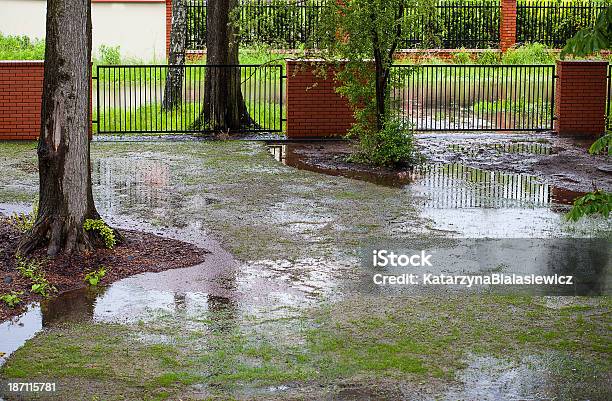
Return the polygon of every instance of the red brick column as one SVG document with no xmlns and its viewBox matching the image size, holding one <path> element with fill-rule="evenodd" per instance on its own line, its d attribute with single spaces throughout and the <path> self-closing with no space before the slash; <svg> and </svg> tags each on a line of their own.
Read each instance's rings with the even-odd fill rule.
<svg viewBox="0 0 612 401">
<path fill-rule="evenodd" d="M 557 63 L 557 74 L 555 98 L 555 131 L 560 135 L 565 135 L 585 137 L 596 137 L 605 132 L 605 118 L 607 95 L 607 80 L 608 62 L 600 61 L 559 61 Z"/>
<path fill-rule="evenodd" d="M 166 56 L 169 60 L 170 40 L 172 21 L 172 0 L 165 0 L 166 6 Z"/>
<path fill-rule="evenodd" d="M 38 138 L 40 130 L 41 104 L 43 84 L 44 66 L 44 61 L 0 61 L 0 140 L 34 140 Z"/>
<path fill-rule="evenodd" d="M 500 48 L 502 52 L 504 52 L 516 44 L 517 31 L 516 27 L 517 23 L 517 0 L 500 0 Z"/>
<path fill-rule="evenodd" d="M 316 65 L 324 61 L 310 60 L 287 60 L 287 138 L 327 137 L 340 136 L 345 135 L 351 127 L 354 121 L 353 112 L 347 100 L 339 95 L 335 90 L 339 85 L 335 79 L 335 71 L 330 67 L 326 78 L 315 76 Z"/>
</svg>

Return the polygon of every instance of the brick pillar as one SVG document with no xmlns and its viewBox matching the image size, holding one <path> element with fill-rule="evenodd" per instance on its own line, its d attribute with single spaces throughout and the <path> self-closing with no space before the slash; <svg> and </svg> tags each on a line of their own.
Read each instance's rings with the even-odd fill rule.
<svg viewBox="0 0 612 401">
<path fill-rule="evenodd" d="M 596 137 L 605 132 L 605 128 L 607 92 L 607 83 L 608 61 L 565 61 L 557 60 L 555 103 L 555 132 L 560 135 L 587 137 Z"/>
<path fill-rule="evenodd" d="M 167 60 L 169 60 L 170 40 L 172 21 L 172 0 L 165 0 L 166 4 L 166 54 Z"/>
<path fill-rule="evenodd" d="M 516 27 L 517 23 L 517 0 L 500 0 L 500 48 L 502 52 L 504 52 L 516 44 L 517 31 Z"/>
<path fill-rule="evenodd" d="M 326 61 L 314 60 L 287 60 L 287 115 L 286 134 L 288 138 L 336 137 L 345 135 L 351 127 L 354 122 L 353 112 L 346 98 L 340 96 L 336 91 L 338 83 L 335 79 L 335 70 L 330 67 L 325 78 L 317 76 L 315 72 L 318 64 Z"/>
</svg>

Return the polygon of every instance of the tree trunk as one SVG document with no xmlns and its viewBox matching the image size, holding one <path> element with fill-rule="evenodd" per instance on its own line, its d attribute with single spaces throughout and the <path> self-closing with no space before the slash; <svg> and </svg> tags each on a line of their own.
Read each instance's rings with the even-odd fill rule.
<svg viewBox="0 0 612 401">
<path fill-rule="evenodd" d="M 375 76 L 376 114 L 376 118 L 377 130 L 380 131 L 383 129 L 385 116 L 387 115 L 385 103 L 386 104 L 388 80 L 387 73 L 388 75 L 388 68 L 385 68 L 381 59 L 377 57 L 375 59 Z"/>
<path fill-rule="evenodd" d="M 214 131 L 236 131 L 246 126 L 254 124 L 249 114 L 244 101 L 241 89 L 241 76 L 239 67 L 230 68 L 226 66 L 233 65 L 238 66 L 239 62 L 238 55 L 238 40 L 233 24 L 230 19 L 230 13 L 237 5 L 237 0 L 209 0 L 207 7 L 207 35 L 206 39 L 207 57 L 207 67 L 205 79 L 205 93 L 204 105 L 202 113 L 194 125 L 201 129 L 205 128 Z"/>
<path fill-rule="evenodd" d="M 51 257 L 61 252 L 69 253 L 92 248 L 92 241 L 82 225 L 86 218 L 99 218 L 93 200 L 90 166 L 90 154 L 89 150 L 91 50 L 91 1 L 69 0 L 48 0 L 47 8 L 45 63 L 40 136 L 38 148 L 40 187 L 39 211 L 33 228 L 20 244 L 19 251 L 25 254 L 38 247 L 48 245 L 47 252 Z"/>
<path fill-rule="evenodd" d="M 187 27 L 187 13 L 186 0 L 172 0 L 172 23 L 170 40 L 169 65 L 179 65 L 182 67 L 173 68 L 169 66 L 166 80 L 164 98 L 162 105 L 166 111 L 181 105 L 182 97 L 182 89 L 184 73 Z"/>
</svg>

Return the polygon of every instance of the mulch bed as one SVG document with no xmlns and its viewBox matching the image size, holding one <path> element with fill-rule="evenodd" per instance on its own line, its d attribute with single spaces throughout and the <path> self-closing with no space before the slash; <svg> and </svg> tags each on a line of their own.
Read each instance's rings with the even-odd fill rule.
<svg viewBox="0 0 612 401">
<path fill-rule="evenodd" d="M 207 251 L 191 244 L 146 233 L 128 230 L 121 230 L 126 240 L 112 249 L 98 249 L 91 253 L 79 255 L 61 255 L 53 259 L 47 258 L 44 248 L 29 256 L 43 261 L 45 276 L 51 285 L 57 287 L 58 293 L 84 287 L 84 277 L 86 273 L 98 269 L 103 265 L 106 269 L 106 274 L 101 281 L 101 285 L 106 285 L 123 278 L 145 272 L 159 272 L 165 270 L 192 266 L 203 262 Z M 41 301 L 43 297 L 30 292 L 31 282 L 25 278 L 16 270 L 15 249 L 22 234 L 5 218 L 0 218 L 0 295 L 16 291 L 24 291 L 20 297 L 22 301 L 17 307 L 11 308 L 0 301 L 0 322 L 22 313 L 31 302 Z"/>
</svg>

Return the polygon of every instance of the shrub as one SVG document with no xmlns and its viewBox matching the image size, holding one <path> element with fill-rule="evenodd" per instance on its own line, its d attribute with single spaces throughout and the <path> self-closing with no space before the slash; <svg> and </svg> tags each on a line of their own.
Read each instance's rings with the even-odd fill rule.
<svg viewBox="0 0 612 401">
<path fill-rule="evenodd" d="M 472 62 L 472 59 L 470 54 L 463 50 L 461 50 L 453 55 L 453 60 L 455 64 L 468 64 Z"/>
<path fill-rule="evenodd" d="M 101 45 L 98 50 L 99 56 L 97 63 L 99 64 L 112 65 L 116 65 L 121 63 L 120 46 L 114 46 L 116 47 L 111 46 Z"/>
<path fill-rule="evenodd" d="M 417 162 L 419 158 L 418 154 L 415 148 L 413 132 L 402 126 L 401 122 L 395 119 L 388 119 L 385 123 L 383 129 L 379 131 L 373 130 L 369 132 L 362 132 L 358 133 L 360 151 L 348 159 L 350 160 L 380 166 L 394 167 L 403 164 L 413 164 Z"/>
<path fill-rule="evenodd" d="M 105 222 L 101 219 L 86 219 L 83 226 L 86 231 L 94 231 L 98 233 L 103 240 L 107 248 L 112 249 L 116 244 L 116 240 L 114 232 L 111 228 L 107 226 Z"/>
<path fill-rule="evenodd" d="M 480 54 L 477 60 L 477 63 L 483 65 L 495 65 L 500 63 L 501 59 L 500 53 L 490 50 L 486 50 Z"/>
<path fill-rule="evenodd" d="M 555 61 L 555 57 L 544 45 L 537 43 L 533 43 L 531 44 L 527 44 L 507 51 L 502 58 L 503 63 L 513 65 L 530 64 L 534 64 L 538 65 L 543 64 L 553 64 Z"/>
<path fill-rule="evenodd" d="M 45 44 L 44 40 L 38 39 L 31 39 L 26 36 L 5 36 L 0 33 L 0 60 L 44 60 Z"/>
</svg>

